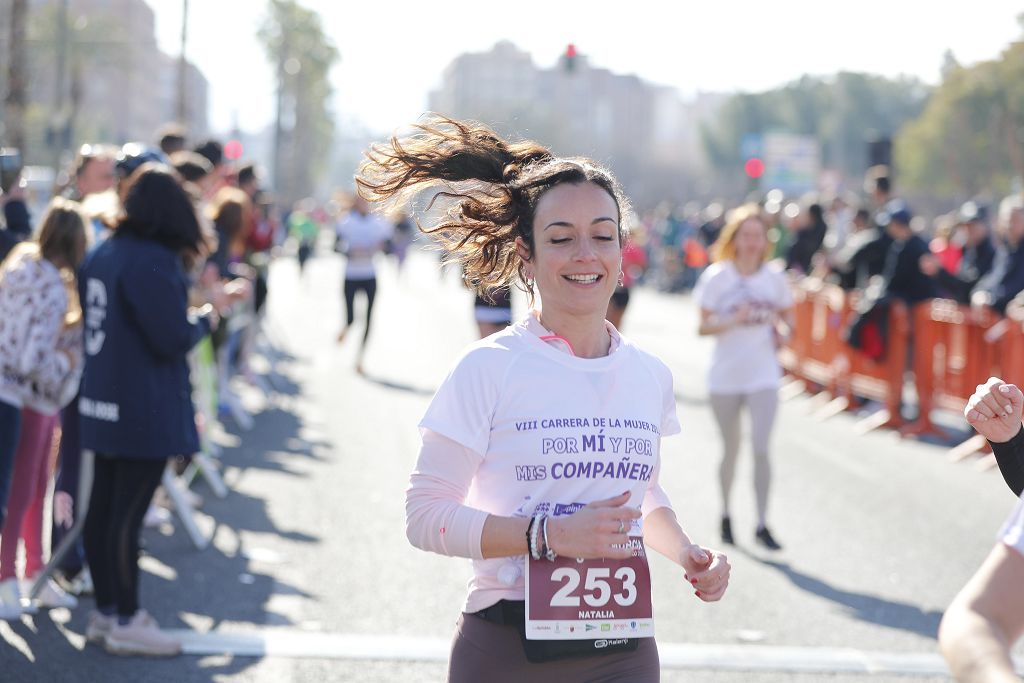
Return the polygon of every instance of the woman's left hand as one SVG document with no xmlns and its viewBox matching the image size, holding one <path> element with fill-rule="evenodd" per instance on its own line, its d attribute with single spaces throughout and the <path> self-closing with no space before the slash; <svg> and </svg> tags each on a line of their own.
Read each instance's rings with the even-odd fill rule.
<svg viewBox="0 0 1024 683">
<path fill-rule="evenodd" d="M 679 560 L 685 571 L 684 577 L 693 585 L 697 597 L 706 602 L 714 602 L 720 600 L 726 591 L 729 582 L 731 567 L 726 556 L 716 551 L 693 544 L 684 549 Z"/>
</svg>

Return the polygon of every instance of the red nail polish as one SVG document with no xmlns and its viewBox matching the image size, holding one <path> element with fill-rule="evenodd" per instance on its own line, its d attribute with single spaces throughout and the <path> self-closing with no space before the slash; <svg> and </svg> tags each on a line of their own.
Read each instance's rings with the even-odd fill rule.
<svg viewBox="0 0 1024 683">
<path fill-rule="evenodd" d="M 698 597 L 702 597 L 702 595 L 700 591 L 696 591 L 695 594 Z"/>
<path fill-rule="evenodd" d="M 695 579 L 690 579 L 690 583 L 694 585 L 698 584 L 697 583 L 697 580 Z"/>
</svg>

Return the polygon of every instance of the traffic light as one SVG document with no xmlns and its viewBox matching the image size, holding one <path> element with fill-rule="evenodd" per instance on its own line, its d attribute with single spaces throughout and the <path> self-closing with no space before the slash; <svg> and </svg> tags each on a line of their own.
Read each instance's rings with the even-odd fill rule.
<svg viewBox="0 0 1024 683">
<path fill-rule="evenodd" d="M 748 158 L 744 164 L 744 172 L 749 179 L 754 180 L 761 178 L 765 170 L 765 165 L 763 160 L 759 157 L 754 157 Z"/>
<path fill-rule="evenodd" d="M 575 44 L 571 43 L 567 45 L 564 55 L 563 62 L 565 71 L 571 73 L 576 69 L 577 51 Z"/>
<path fill-rule="evenodd" d="M 244 151 L 242 143 L 236 139 L 231 139 L 226 142 L 223 148 L 224 156 L 229 160 L 233 161 L 242 157 Z"/>
</svg>

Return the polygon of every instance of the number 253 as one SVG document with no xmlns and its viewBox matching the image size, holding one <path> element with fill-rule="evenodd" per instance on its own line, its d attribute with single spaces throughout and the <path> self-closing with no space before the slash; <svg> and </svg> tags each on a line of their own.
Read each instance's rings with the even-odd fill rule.
<svg viewBox="0 0 1024 683">
<path fill-rule="evenodd" d="M 613 593 L 609 580 L 612 575 L 609 567 L 590 567 L 586 571 L 583 600 L 588 605 L 595 608 L 604 607 L 612 599 L 622 607 L 631 606 L 637 599 L 636 574 L 631 567 L 621 567 L 615 571 L 614 579 L 621 583 L 621 593 Z M 580 596 L 575 594 L 581 582 L 580 572 L 571 567 L 563 567 L 552 571 L 551 578 L 554 582 L 564 583 L 551 598 L 550 605 L 554 607 L 580 607 Z"/>
</svg>

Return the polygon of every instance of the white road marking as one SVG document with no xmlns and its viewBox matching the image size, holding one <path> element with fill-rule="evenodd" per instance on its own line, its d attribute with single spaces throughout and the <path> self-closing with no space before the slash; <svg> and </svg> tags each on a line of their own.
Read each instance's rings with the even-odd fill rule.
<svg viewBox="0 0 1024 683">
<path fill-rule="evenodd" d="M 914 675 L 921 676 L 949 675 L 948 667 L 938 653 L 876 652 L 845 648 L 669 643 L 659 643 L 660 658 L 663 669 L 694 669 L 718 671 L 813 672 Z M 259 630 L 231 633 L 202 633 L 186 630 L 168 631 L 183 640 L 184 652 L 191 655 L 212 655 L 229 654 L 238 656 L 396 661 L 447 662 L 451 642 L 446 639 L 385 635 L 361 635 L 268 628 Z M 1018 669 L 1024 673 L 1024 662 L 1018 661 Z"/>
</svg>

